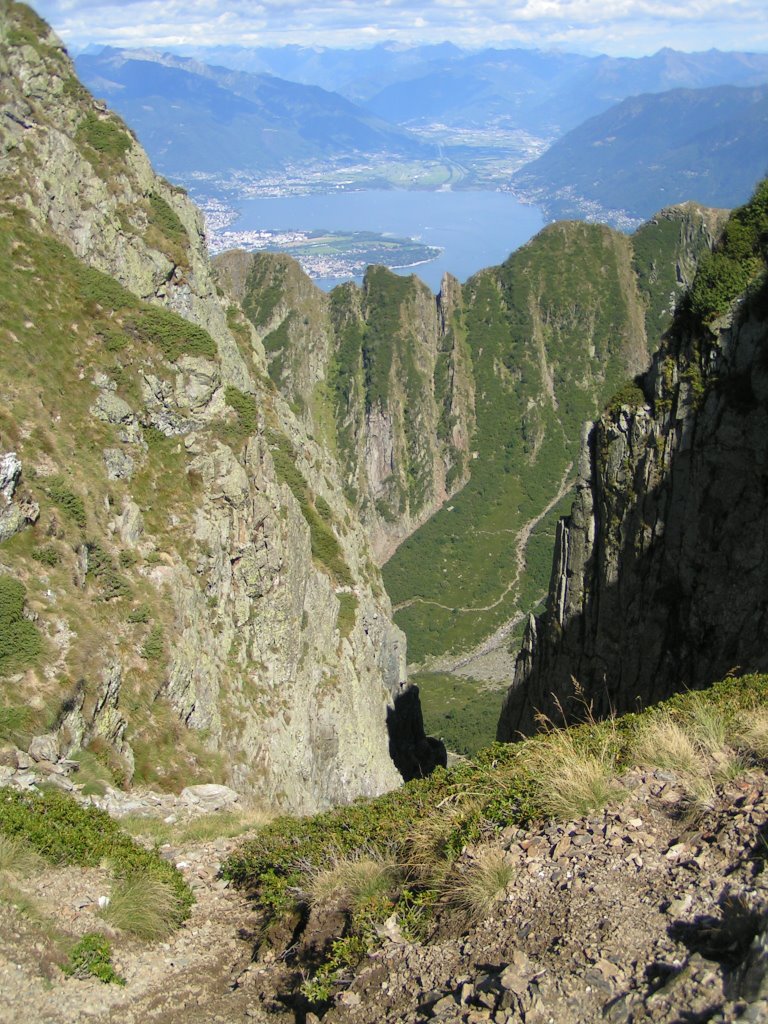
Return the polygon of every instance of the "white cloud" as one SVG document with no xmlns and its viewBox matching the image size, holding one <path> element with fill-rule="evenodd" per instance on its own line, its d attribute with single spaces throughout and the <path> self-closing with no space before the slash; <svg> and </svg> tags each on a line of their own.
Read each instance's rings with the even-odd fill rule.
<svg viewBox="0 0 768 1024">
<path fill-rule="evenodd" d="M 339 46 L 367 45 L 373 40 L 391 39 L 409 43 L 453 40 L 462 46 L 498 45 L 506 41 L 529 46 L 558 46 L 631 55 L 654 52 L 665 45 L 684 50 L 710 49 L 768 50 L 768 20 L 765 16 L 765 0 L 681 0 L 676 6 L 667 0 L 379 0 L 318 0 L 308 5 L 305 0 L 233 0 L 223 12 L 220 0 L 32 0 L 35 7 L 73 48 L 92 42 L 133 45 L 171 46 L 204 40 L 211 44 L 274 45 L 285 43 Z"/>
</svg>

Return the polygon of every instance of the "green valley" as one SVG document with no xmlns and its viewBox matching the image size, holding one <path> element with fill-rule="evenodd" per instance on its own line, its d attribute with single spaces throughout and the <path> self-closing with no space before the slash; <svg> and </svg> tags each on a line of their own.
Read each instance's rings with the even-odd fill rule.
<svg viewBox="0 0 768 1024">
<path fill-rule="evenodd" d="M 655 219 L 630 239 L 606 228 L 578 223 L 561 223 L 548 227 L 500 267 L 478 273 L 463 288 L 463 323 L 474 375 L 477 427 L 471 442 L 470 481 L 428 522 L 403 543 L 384 568 L 385 583 L 395 606 L 396 620 L 409 637 L 409 661 L 428 665 L 438 656 L 468 652 L 497 631 L 487 648 L 498 650 L 520 635 L 525 617 L 542 601 L 548 586 L 555 524 L 570 506 L 569 490 L 576 476 L 581 424 L 598 412 L 646 364 L 648 338 L 657 338 L 670 318 L 679 287 L 675 282 L 679 267 L 692 267 L 700 250 L 707 245 L 717 220 L 693 207 L 681 207 Z"/>
</svg>

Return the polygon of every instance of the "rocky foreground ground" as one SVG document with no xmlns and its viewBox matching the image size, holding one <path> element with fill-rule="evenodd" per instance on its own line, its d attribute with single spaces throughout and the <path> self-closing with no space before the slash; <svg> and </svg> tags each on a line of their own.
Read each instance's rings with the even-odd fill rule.
<svg viewBox="0 0 768 1024">
<path fill-rule="evenodd" d="M 714 806 L 693 813 L 674 773 L 636 771 L 622 778 L 626 798 L 597 815 L 525 831 L 511 828 L 497 839 L 514 870 L 512 882 L 487 918 L 469 927 L 447 911 L 438 914 L 433 936 L 425 943 L 406 942 L 395 922 L 382 930 L 382 945 L 361 964 L 321 1017 L 328 1024 L 401 1024 L 431 1020 L 469 1024 L 563 1024 L 664 1022 L 668 1023 L 768 1021 L 768 876 L 764 870 L 768 839 L 768 777 L 755 771 L 719 788 Z M 258 946 L 259 918 L 249 900 L 218 877 L 219 864 L 238 839 L 222 839 L 163 850 L 180 866 L 198 898 L 190 920 L 166 942 L 148 945 L 113 934 L 115 965 L 126 980 L 125 987 L 65 977 L 53 960 L 43 924 L 4 904 L 0 942 L 0 1021 L 69 1024 L 81 1021 L 161 1022 L 169 1024 L 250 1021 L 296 1021 L 314 1024 L 318 1015 L 293 995 L 312 955 L 334 931 L 328 913 L 311 917 L 298 944 Z M 75 935 L 103 926 L 96 915 L 107 872 L 69 868 L 47 870 L 23 884 L 41 912 Z M 468 872 L 478 851 L 467 849 L 461 857 Z"/>
</svg>

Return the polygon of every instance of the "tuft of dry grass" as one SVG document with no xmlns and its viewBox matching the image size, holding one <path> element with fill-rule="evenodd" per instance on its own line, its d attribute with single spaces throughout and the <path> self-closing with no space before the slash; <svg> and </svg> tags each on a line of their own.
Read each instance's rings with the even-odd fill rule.
<svg viewBox="0 0 768 1024">
<path fill-rule="evenodd" d="M 604 739 L 596 750 L 580 749 L 569 730 L 552 730 L 539 748 L 532 752 L 531 762 L 538 799 L 545 813 L 554 818 L 567 819 L 587 815 L 626 794 L 616 782 L 616 765 L 608 740 Z"/>
<path fill-rule="evenodd" d="M 657 716 L 644 727 L 638 738 L 633 750 L 633 755 L 638 764 L 648 767 L 673 772 L 683 778 L 694 777 L 705 773 L 705 759 L 686 728 L 667 713 Z"/>
<path fill-rule="evenodd" d="M 739 727 L 733 724 L 723 709 L 697 696 L 693 696 L 685 714 L 674 717 L 669 711 L 656 715 L 647 723 L 639 737 L 634 749 L 635 759 L 641 764 L 674 772 L 682 785 L 692 799 L 694 807 L 700 810 L 710 808 L 715 805 L 717 784 L 739 777 L 749 766 L 741 751 L 744 746 L 739 737 Z M 768 716 L 766 722 L 766 739 L 768 739 Z"/>
<path fill-rule="evenodd" d="M 515 880 L 517 872 L 503 849 L 494 845 L 481 846 L 476 852 L 467 870 L 453 873 L 443 884 L 442 890 L 449 904 L 461 913 L 468 922 L 477 922 L 489 916 L 495 906 L 504 899 L 508 886 Z"/>
<path fill-rule="evenodd" d="M 436 808 L 435 812 L 417 820 L 412 826 L 407 836 L 405 845 L 407 865 L 410 874 L 420 882 L 430 885 L 439 884 L 448 873 L 455 859 L 455 853 L 450 846 L 450 839 L 463 819 L 468 818 L 477 807 L 477 801 L 466 801 Z"/>
<path fill-rule="evenodd" d="M 145 873 L 137 873 L 127 878 L 117 880 L 113 886 L 109 903 L 100 913 L 102 917 L 115 927 L 145 940 L 153 940 L 165 937 L 178 925 L 182 909 L 178 894 L 168 882 Z"/>
<path fill-rule="evenodd" d="M 265 826 L 275 819 L 275 812 L 256 806 L 245 805 L 232 810 L 220 811 L 192 817 L 179 821 L 170 823 L 161 818 L 148 815 L 130 814 L 120 820 L 121 826 L 133 836 L 151 840 L 158 843 L 171 843 L 175 845 L 194 842 L 205 842 L 224 837 L 234 837 Z"/>
<path fill-rule="evenodd" d="M 310 906 L 333 904 L 342 909 L 352 912 L 361 907 L 392 896 L 396 890 L 401 878 L 400 868 L 392 858 L 379 854 L 356 853 L 351 855 L 338 855 L 329 867 L 309 869 L 306 876 L 304 894 Z"/>
<path fill-rule="evenodd" d="M 0 834 L 0 875 L 9 878 L 27 878 L 40 872 L 44 865 L 44 860 L 37 851 L 21 839 L 10 835 Z"/>
<path fill-rule="evenodd" d="M 739 749 L 759 760 L 768 759 L 768 708 L 758 708 L 748 712 L 744 712 L 736 718 L 734 725 L 734 741 Z"/>
</svg>

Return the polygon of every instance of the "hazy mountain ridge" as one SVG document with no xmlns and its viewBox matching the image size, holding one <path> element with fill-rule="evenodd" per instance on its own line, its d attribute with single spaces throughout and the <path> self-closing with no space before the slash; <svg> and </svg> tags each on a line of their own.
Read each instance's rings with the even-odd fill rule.
<svg viewBox="0 0 768 1024">
<path fill-rule="evenodd" d="M 363 110 L 343 97 L 313 85 L 304 85 L 263 74 L 259 75 L 208 66 L 172 55 L 105 49 L 97 55 L 81 55 L 75 65 L 86 86 L 105 98 L 130 123 L 161 170 L 167 173 L 246 169 L 254 171 L 282 168 L 290 162 L 359 156 L 364 153 L 389 153 L 402 158 L 433 155 L 432 146 Z"/>
<path fill-rule="evenodd" d="M 512 179 L 514 189 L 542 206 L 550 216 L 571 217 L 645 219 L 657 209 L 660 195 L 673 204 L 691 198 L 702 204 L 730 208 L 743 202 L 768 169 L 764 141 L 768 132 L 768 85 L 747 87 L 721 86 L 696 90 L 680 90 L 636 96 L 585 122 L 551 145 L 543 155 L 519 171 Z"/>
</svg>

